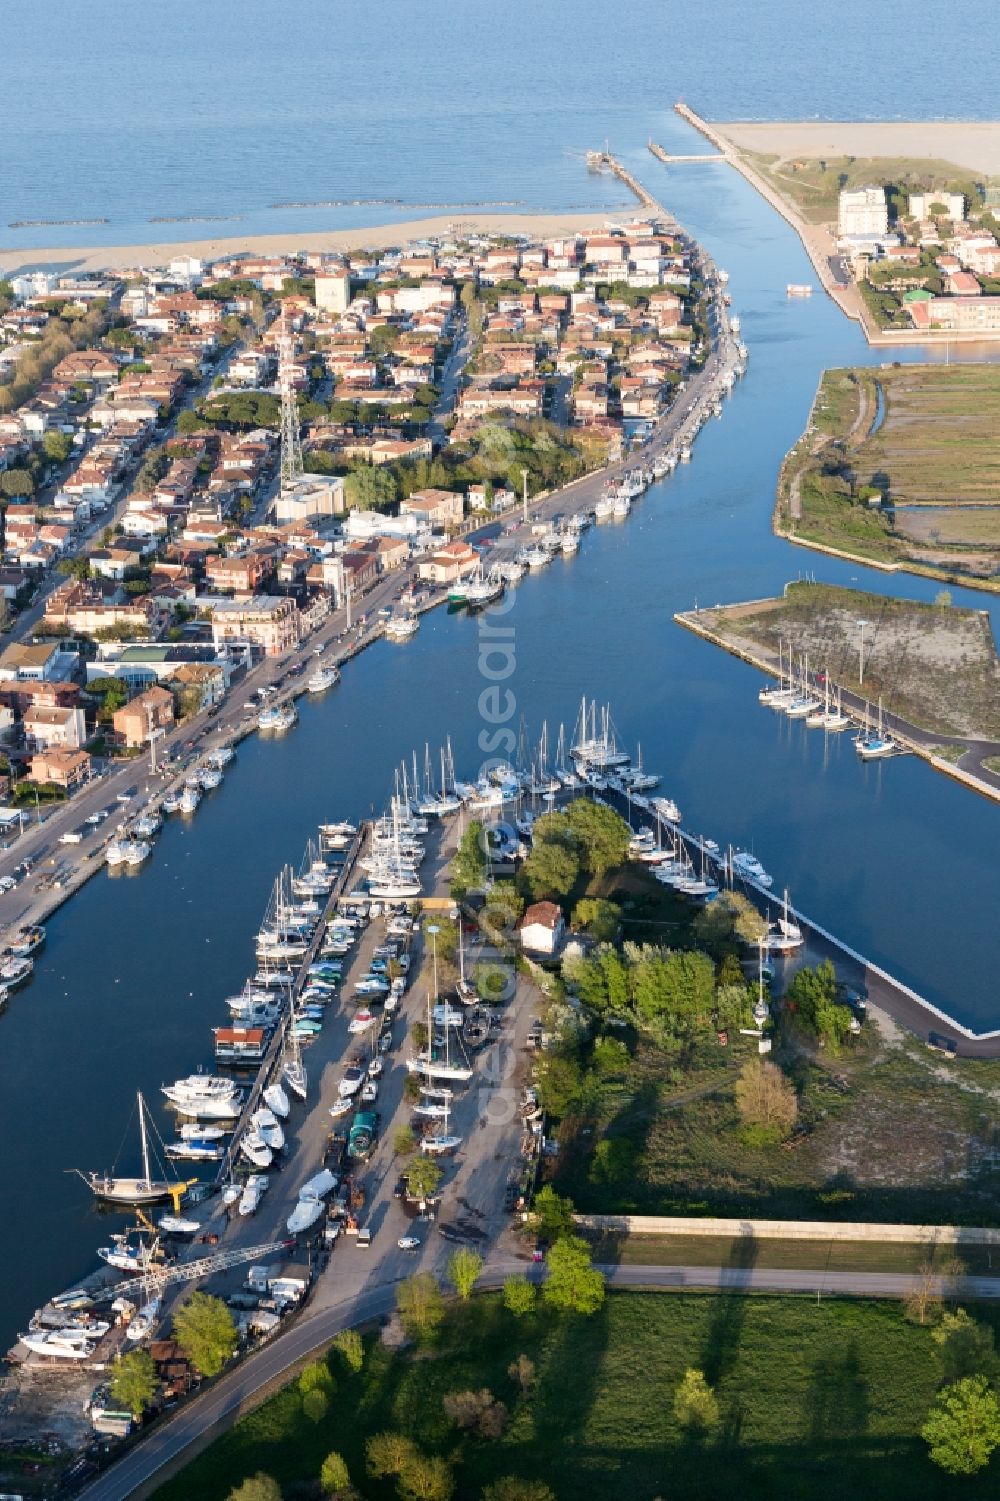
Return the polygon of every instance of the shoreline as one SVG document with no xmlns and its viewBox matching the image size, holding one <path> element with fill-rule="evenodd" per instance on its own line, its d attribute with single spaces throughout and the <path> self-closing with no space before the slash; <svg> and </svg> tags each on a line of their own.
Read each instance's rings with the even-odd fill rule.
<svg viewBox="0 0 1000 1501">
<path fill-rule="evenodd" d="M 21 269 L 64 266 L 75 271 L 95 271 L 164 264 L 175 256 L 189 255 L 203 260 L 220 259 L 239 253 L 266 255 L 306 251 L 331 251 L 361 248 L 381 249 L 420 239 L 460 232 L 531 234 L 552 237 L 594 227 L 597 222 L 637 217 L 642 207 L 637 204 L 620 210 L 558 213 L 538 213 L 498 211 L 441 214 L 357 228 L 250 235 L 209 236 L 110 246 L 0 248 L 0 272 L 13 273 Z"/>
<path fill-rule="evenodd" d="M 824 226 L 806 221 L 791 203 L 779 194 L 744 156 L 746 133 L 755 128 L 787 132 L 786 149 L 794 152 L 791 136 L 815 125 L 817 129 L 828 129 L 839 122 L 761 123 L 757 127 L 737 122 L 708 122 L 682 102 L 675 105 L 675 112 L 712 144 L 721 155 L 792 228 L 801 241 L 821 287 L 846 317 L 858 323 L 870 347 L 945 346 L 955 343 L 1000 343 L 1000 331 L 882 330 L 875 323 L 854 281 L 844 283 L 836 279 L 830 262 L 839 258 L 836 240 Z M 956 128 L 973 131 L 976 123 L 942 122 L 939 127 L 923 122 L 857 122 L 856 127 L 869 145 L 881 142 L 883 149 L 869 154 L 884 155 L 884 133 L 896 127 L 905 128 L 946 129 L 949 123 Z M 992 131 L 997 139 L 991 143 L 1000 171 L 1000 122 L 984 122 L 980 128 Z M 860 150 L 846 154 L 866 155 L 870 152 Z M 834 154 L 828 142 L 825 154 Z M 822 151 L 819 145 L 803 149 Z M 845 130 L 852 122 L 840 122 Z"/>
</svg>

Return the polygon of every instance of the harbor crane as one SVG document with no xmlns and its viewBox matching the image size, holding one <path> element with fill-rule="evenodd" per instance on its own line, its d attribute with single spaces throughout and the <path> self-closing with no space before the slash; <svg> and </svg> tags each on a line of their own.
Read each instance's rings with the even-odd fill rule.
<svg viewBox="0 0 1000 1501">
<path fill-rule="evenodd" d="M 220 1252 L 190 1261 L 155 1268 L 103 1290 L 101 1300 L 140 1293 L 144 1302 L 156 1296 L 167 1286 L 198 1279 L 293 1248 L 295 1244 L 294 1238 L 287 1237 L 281 1240 Z"/>
</svg>

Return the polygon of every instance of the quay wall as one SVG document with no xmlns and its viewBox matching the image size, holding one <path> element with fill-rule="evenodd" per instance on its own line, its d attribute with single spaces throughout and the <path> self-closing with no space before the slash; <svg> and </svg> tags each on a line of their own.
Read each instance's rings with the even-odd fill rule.
<svg viewBox="0 0 1000 1501">
<path fill-rule="evenodd" d="M 891 735 L 910 752 L 922 758 L 936 770 L 944 771 L 981 795 L 995 801 L 1000 801 L 1000 789 L 932 753 L 928 746 L 915 737 L 919 732 L 913 726 L 908 734 L 905 722 L 894 716 L 886 716 L 891 722 Z M 778 678 L 779 674 L 775 663 L 729 640 L 704 625 L 690 612 L 677 612 L 673 617 L 676 622 L 692 632 L 772 677 Z M 858 711 L 848 704 L 844 708 L 860 721 Z M 869 714 L 875 713 L 875 706 L 868 702 L 867 707 Z M 941 736 L 937 742 L 955 737 Z M 755 604 L 764 604 L 768 601 L 754 601 Z"/>
<path fill-rule="evenodd" d="M 869 1242 L 926 1245 L 970 1245 L 989 1246 L 1000 1245 L 1000 1228 L 855 1222 L 804 1221 L 585 1214 L 575 1214 L 576 1223 L 585 1229 L 638 1235 L 677 1235 L 813 1242 Z"/>
</svg>

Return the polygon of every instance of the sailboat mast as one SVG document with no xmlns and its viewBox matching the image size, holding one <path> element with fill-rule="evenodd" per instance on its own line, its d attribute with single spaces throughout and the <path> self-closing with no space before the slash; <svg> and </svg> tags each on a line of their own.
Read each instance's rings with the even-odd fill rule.
<svg viewBox="0 0 1000 1501">
<path fill-rule="evenodd" d="M 138 1092 L 137 1097 L 140 1127 L 143 1168 L 143 1181 L 148 1185 L 151 1181 L 149 1161 L 149 1154 L 144 1101 L 142 1093 Z"/>
</svg>

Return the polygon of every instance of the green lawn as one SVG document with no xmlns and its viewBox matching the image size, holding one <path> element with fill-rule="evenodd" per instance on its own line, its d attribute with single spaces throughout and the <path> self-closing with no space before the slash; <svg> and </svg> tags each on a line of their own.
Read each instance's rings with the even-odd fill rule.
<svg viewBox="0 0 1000 1501">
<path fill-rule="evenodd" d="M 352 1480 L 370 1501 L 394 1495 L 392 1484 L 364 1476 L 364 1438 L 387 1427 L 402 1431 L 456 1464 L 456 1501 L 479 1498 L 483 1485 L 504 1474 L 543 1478 L 561 1501 L 592 1495 L 604 1501 L 700 1501 L 736 1497 L 743 1501 L 857 1501 L 878 1496 L 879 1501 L 947 1501 L 996 1495 L 996 1461 L 981 1477 L 956 1483 L 931 1466 L 918 1432 L 940 1379 L 930 1330 L 908 1323 L 895 1303 L 619 1292 L 593 1319 L 559 1320 L 543 1315 L 517 1323 L 493 1295 L 453 1309 L 440 1346 L 432 1352 L 392 1354 L 370 1341 L 363 1373 L 351 1379 L 332 1356 L 338 1388 L 327 1417 L 316 1425 L 305 1417 L 294 1385 L 242 1420 L 157 1494 L 160 1501 L 221 1501 L 245 1477 L 262 1469 L 280 1481 L 287 1497 L 310 1497 L 324 1455 L 338 1449 L 348 1462 Z M 684 1438 L 672 1414 L 673 1391 L 687 1366 L 701 1367 L 716 1388 L 724 1417 L 720 1437 L 703 1445 Z M 486 1386 L 509 1406 L 512 1420 L 503 1439 L 488 1442 L 461 1435 L 444 1421 L 440 1399 L 449 1391 Z M 528 1398 L 518 1395 L 506 1369 L 521 1352 L 536 1362 L 537 1386 Z M 995 1321 L 999 1311 L 987 1308 L 976 1315 Z"/>
</svg>

